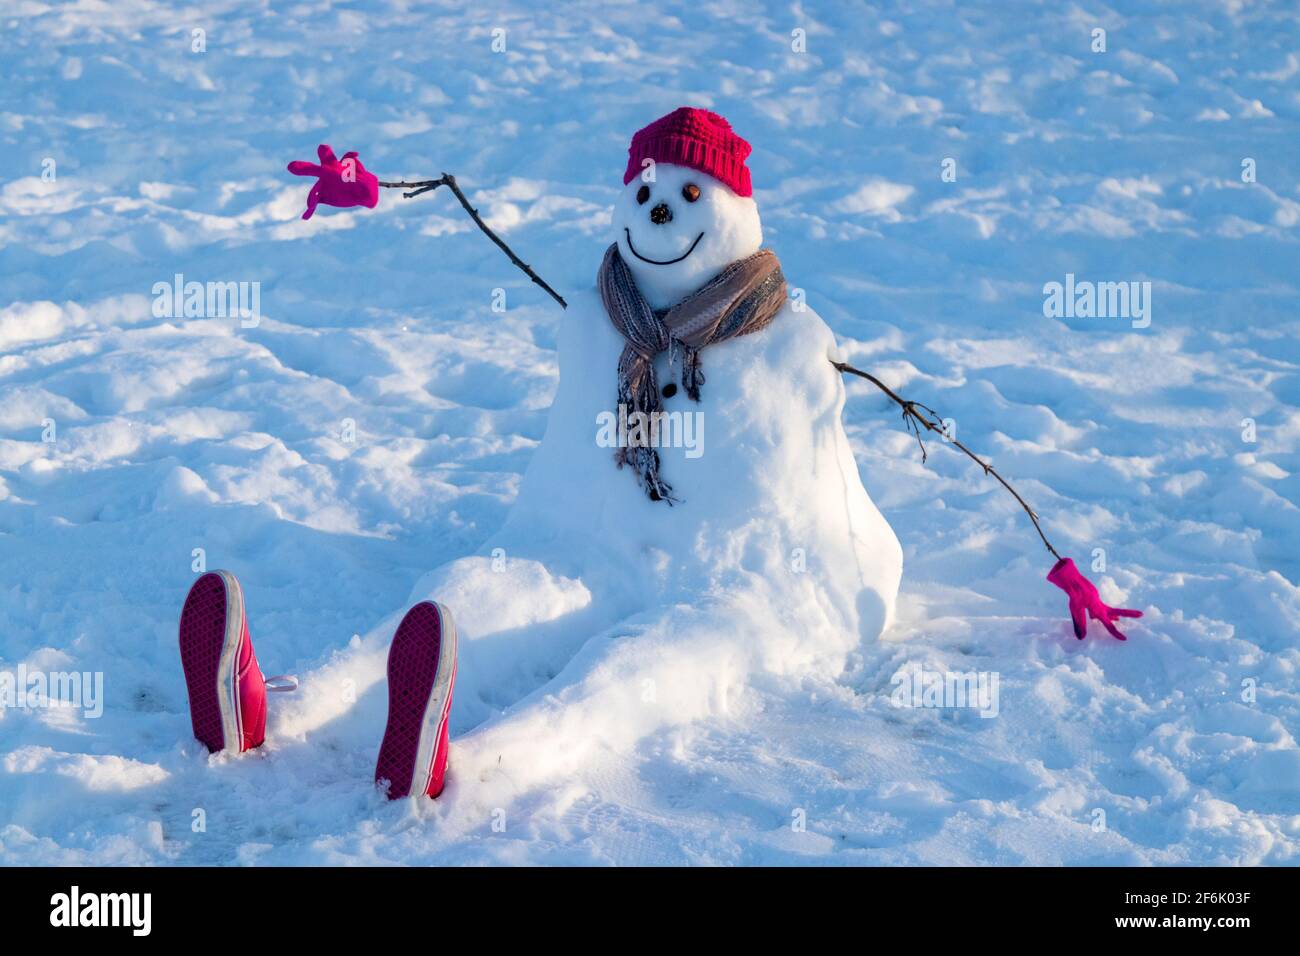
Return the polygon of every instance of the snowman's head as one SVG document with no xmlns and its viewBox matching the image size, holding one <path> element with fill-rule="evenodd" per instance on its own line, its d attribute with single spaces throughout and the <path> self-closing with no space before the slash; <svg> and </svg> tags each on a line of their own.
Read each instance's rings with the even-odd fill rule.
<svg viewBox="0 0 1300 956">
<path fill-rule="evenodd" d="M 746 161 L 752 149 L 721 115 L 701 109 L 682 106 L 634 134 L 624 177 L 624 189 L 615 206 L 613 220 L 619 252 L 646 301 L 655 309 L 667 309 L 715 277 L 726 265 L 759 251 L 763 237 Z"/>
<path fill-rule="evenodd" d="M 732 262 L 758 252 L 762 242 L 761 224 L 754 199 L 740 196 L 713 177 L 682 165 L 656 164 L 653 181 L 644 181 L 639 176 L 626 185 L 615 206 L 613 220 L 620 254 L 630 270 L 641 293 L 653 309 L 666 309 L 702 286 Z"/>
</svg>

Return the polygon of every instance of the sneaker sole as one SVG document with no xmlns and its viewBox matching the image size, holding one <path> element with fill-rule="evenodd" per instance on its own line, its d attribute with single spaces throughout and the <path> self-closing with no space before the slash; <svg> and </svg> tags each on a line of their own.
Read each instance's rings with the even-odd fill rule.
<svg viewBox="0 0 1300 956">
<path fill-rule="evenodd" d="M 241 740 L 239 706 L 235 671 L 244 624 L 244 606 L 242 589 L 233 575 L 223 571 L 205 573 L 193 584 L 184 604 L 179 625 L 179 646 L 187 685 L 194 736 L 214 753 L 230 747 L 237 750 Z"/>
<path fill-rule="evenodd" d="M 457 641 L 454 623 L 449 612 L 436 603 L 425 601 L 407 611 L 393 638 L 387 663 L 389 702 L 388 719 L 378 758 L 375 780 L 389 782 L 388 795 L 391 799 L 426 793 L 438 754 L 437 749 L 443 728 L 448 720 L 457 659 Z"/>
</svg>

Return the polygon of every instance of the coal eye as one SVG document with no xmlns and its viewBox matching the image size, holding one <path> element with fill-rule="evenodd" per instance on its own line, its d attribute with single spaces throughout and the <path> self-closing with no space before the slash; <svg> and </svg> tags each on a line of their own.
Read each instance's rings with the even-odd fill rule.
<svg viewBox="0 0 1300 956">
<path fill-rule="evenodd" d="M 699 199 L 701 191 L 695 184 L 686 184 L 682 190 L 682 196 L 687 201 L 693 203 Z"/>
<path fill-rule="evenodd" d="M 642 185 L 639 189 L 636 196 L 638 204 L 645 204 L 650 197 L 650 190 L 648 186 Z"/>
</svg>

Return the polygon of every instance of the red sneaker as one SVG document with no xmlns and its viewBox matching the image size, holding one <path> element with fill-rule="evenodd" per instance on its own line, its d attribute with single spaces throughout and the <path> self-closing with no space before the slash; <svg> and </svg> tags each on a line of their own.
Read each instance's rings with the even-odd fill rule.
<svg viewBox="0 0 1300 956">
<path fill-rule="evenodd" d="M 434 798 L 442 792 L 448 756 L 448 721 L 457 666 L 456 630 L 449 610 L 435 602 L 423 601 L 406 613 L 394 636 L 388 658 L 389 715 L 374 777 L 381 788 L 386 780 L 390 800 L 420 793 Z"/>
<path fill-rule="evenodd" d="M 266 719 L 266 683 L 255 656 L 247 624 L 242 589 L 233 574 L 222 570 L 203 574 L 191 588 L 183 606 L 179 628 L 179 646 L 187 684 L 194 736 L 214 753 L 227 748 L 241 753 L 263 744 Z"/>
</svg>

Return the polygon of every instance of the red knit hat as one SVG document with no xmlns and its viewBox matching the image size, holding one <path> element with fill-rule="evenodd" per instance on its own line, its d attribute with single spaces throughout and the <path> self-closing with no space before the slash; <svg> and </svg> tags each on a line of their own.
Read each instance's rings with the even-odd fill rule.
<svg viewBox="0 0 1300 956">
<path fill-rule="evenodd" d="M 727 120 L 715 113 L 697 108 L 681 107 L 649 124 L 634 135 L 629 150 L 629 160 L 624 179 L 625 186 L 641 173 L 643 160 L 686 166 L 707 174 L 725 184 L 741 197 L 753 196 L 750 173 L 744 162 L 753 149 L 749 143 L 734 133 Z"/>
</svg>

